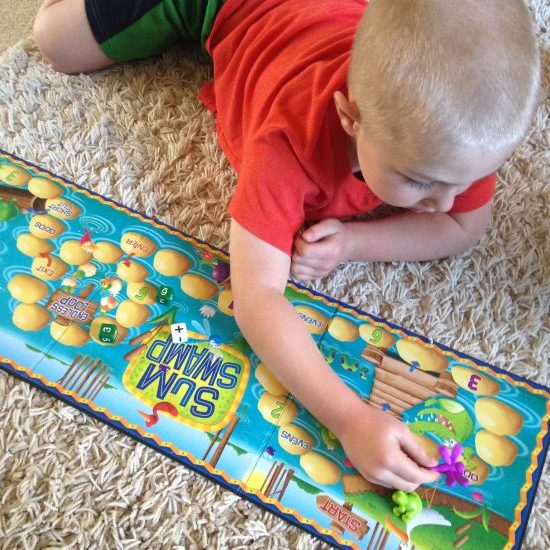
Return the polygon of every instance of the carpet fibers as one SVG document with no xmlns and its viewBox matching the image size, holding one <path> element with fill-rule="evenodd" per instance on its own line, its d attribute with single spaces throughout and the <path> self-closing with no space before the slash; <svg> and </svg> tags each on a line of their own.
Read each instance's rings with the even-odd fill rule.
<svg viewBox="0 0 550 550">
<path fill-rule="evenodd" d="M 0 549 L 102 548 L 146 549 L 262 548 L 327 548 L 325 544 L 146 447 L 0 371 Z M 220 247 L 227 248 L 229 221 L 226 209 L 236 178 L 217 144 L 213 119 L 197 101 L 198 88 L 211 76 L 195 54 L 173 49 L 158 59 L 134 63 L 86 76 L 59 76 L 45 64 L 29 38 L 0 55 L 0 148 Z M 549 108 L 550 66 L 547 1 L 531 1 L 543 58 L 542 97 L 530 135 L 500 171 L 492 225 L 484 240 L 472 250 L 455 258 L 423 263 L 349 264 L 311 287 L 529 379 L 550 385 L 550 305 Z M 541 480 L 524 548 L 550 549 L 549 472 Z"/>
</svg>

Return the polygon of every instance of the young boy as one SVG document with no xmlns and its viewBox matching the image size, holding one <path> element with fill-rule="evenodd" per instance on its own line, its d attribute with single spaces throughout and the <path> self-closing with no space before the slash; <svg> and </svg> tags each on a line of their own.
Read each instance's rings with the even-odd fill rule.
<svg viewBox="0 0 550 550">
<path fill-rule="evenodd" d="M 489 221 L 496 171 L 524 136 L 537 98 L 538 60 L 529 14 L 521 0 L 371 0 L 370 6 L 359 0 L 46 0 L 37 17 L 34 30 L 38 46 L 56 69 L 71 73 L 91 71 L 111 64 L 152 55 L 182 39 L 200 41 L 213 59 L 214 81 L 200 92 L 202 101 L 217 114 L 218 138 L 239 176 L 230 211 L 232 218 L 230 238 L 231 270 L 236 320 L 259 357 L 305 407 L 340 439 L 351 461 L 364 477 L 379 484 L 410 491 L 439 477 L 428 468 L 434 464 L 405 426 L 387 414 L 362 402 L 329 368 L 294 309 L 282 295 L 290 273 L 301 280 L 321 277 L 345 260 L 381 261 L 435 259 L 463 251 L 478 241 Z M 339 221 L 374 209 L 384 203 L 403 208 L 403 213 L 375 221 Z"/>
</svg>

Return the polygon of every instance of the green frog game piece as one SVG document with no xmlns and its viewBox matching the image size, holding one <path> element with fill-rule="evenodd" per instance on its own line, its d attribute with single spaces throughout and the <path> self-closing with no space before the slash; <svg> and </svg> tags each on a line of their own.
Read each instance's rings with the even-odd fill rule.
<svg viewBox="0 0 550 550">
<path fill-rule="evenodd" d="M 19 209 L 16 202 L 16 199 L 14 198 L 7 200 L 0 198 L 0 221 L 8 221 L 16 217 L 19 213 Z"/>
<path fill-rule="evenodd" d="M 400 518 L 405 522 L 407 522 L 419 515 L 423 508 L 422 502 L 418 494 L 415 492 L 406 493 L 400 489 L 392 494 L 392 500 L 397 506 L 393 508 L 393 514 Z"/>
</svg>

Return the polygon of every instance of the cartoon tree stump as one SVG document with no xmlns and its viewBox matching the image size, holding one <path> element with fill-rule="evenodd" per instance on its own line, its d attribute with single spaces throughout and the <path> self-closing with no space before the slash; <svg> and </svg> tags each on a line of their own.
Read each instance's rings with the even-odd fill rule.
<svg viewBox="0 0 550 550">
<path fill-rule="evenodd" d="M 216 433 L 201 460 L 207 461 L 212 467 L 216 467 L 217 464 L 233 432 L 239 421 L 239 417 L 235 414 L 225 429 L 225 433 L 218 444 L 217 442 L 223 430 L 223 428 Z M 217 443 L 217 446 L 210 460 L 206 460 L 209 454 Z"/>
<path fill-rule="evenodd" d="M 93 401 L 104 387 L 107 383 L 110 377 L 109 367 L 101 362 L 99 359 L 96 360 L 89 356 L 83 356 L 79 354 L 75 357 L 67 370 L 62 377 L 58 380 L 58 384 L 62 385 L 66 390 L 74 392 L 82 397 Z"/>
<path fill-rule="evenodd" d="M 281 501 L 294 474 L 294 469 L 286 469 L 283 462 L 274 462 L 271 467 L 265 480 L 260 490 L 261 493 L 270 498 L 276 498 Z"/>
<path fill-rule="evenodd" d="M 368 550 L 384 550 L 386 546 L 389 535 L 389 531 L 385 530 L 380 523 L 377 522 L 367 549 Z"/>
</svg>

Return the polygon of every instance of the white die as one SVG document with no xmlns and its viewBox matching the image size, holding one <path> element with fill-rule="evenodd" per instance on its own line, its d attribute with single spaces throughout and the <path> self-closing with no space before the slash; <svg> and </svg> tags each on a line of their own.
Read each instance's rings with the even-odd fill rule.
<svg viewBox="0 0 550 550">
<path fill-rule="evenodd" d="M 175 323 L 171 325 L 171 335 L 173 343 L 184 343 L 188 341 L 188 335 L 186 325 L 185 323 Z"/>
</svg>

